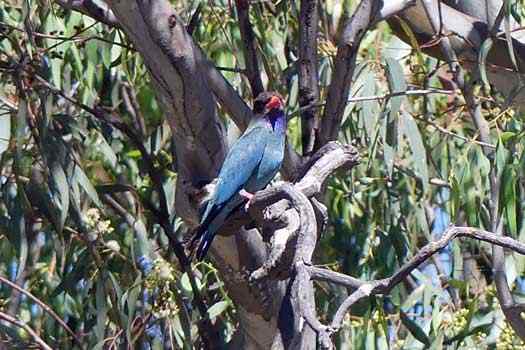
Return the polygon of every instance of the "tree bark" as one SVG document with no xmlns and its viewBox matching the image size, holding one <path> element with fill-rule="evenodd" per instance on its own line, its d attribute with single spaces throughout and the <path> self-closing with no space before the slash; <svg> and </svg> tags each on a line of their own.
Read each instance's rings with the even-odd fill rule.
<svg viewBox="0 0 525 350">
<path fill-rule="evenodd" d="M 243 113 L 247 108 L 232 92 L 229 85 L 210 64 L 187 32 L 185 25 L 180 19 L 169 2 L 165 0 L 136 1 L 112 0 L 107 2 L 121 26 L 142 56 L 148 69 L 160 103 L 171 127 L 176 146 L 177 169 L 176 212 L 190 225 L 196 225 L 198 221 L 197 208 L 192 204 L 191 195 L 195 188 L 212 180 L 217 174 L 226 152 L 225 130 L 216 112 L 214 92 L 223 100 L 234 101 L 229 107 L 240 123 L 246 125 Z M 273 341 L 276 329 L 277 313 L 268 311 L 267 300 L 279 301 L 285 293 L 281 282 L 271 282 L 266 289 L 257 293 L 249 286 L 243 273 L 255 264 L 262 263 L 259 259 L 250 260 L 239 256 L 239 244 L 243 244 L 247 251 L 254 252 L 253 256 L 267 257 L 265 245 L 256 231 L 241 233 L 250 237 L 242 242 L 235 237 L 216 237 L 211 255 L 226 283 L 232 299 L 236 304 L 241 325 L 234 340 L 243 349 L 267 349 Z"/>
</svg>

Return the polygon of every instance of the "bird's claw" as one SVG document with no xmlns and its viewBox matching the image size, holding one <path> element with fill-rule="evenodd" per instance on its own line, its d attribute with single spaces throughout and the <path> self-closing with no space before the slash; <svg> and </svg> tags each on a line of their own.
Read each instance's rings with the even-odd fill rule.
<svg viewBox="0 0 525 350">
<path fill-rule="evenodd" d="M 250 193 L 243 189 L 242 189 L 239 191 L 239 195 L 242 197 L 247 199 L 247 201 L 244 206 L 245 211 L 248 212 L 251 202 L 251 201 L 254 196 L 254 194 Z"/>
</svg>

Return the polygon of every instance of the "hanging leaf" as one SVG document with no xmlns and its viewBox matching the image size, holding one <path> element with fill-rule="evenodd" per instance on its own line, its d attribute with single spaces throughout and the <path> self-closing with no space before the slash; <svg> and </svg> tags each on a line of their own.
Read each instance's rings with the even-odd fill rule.
<svg viewBox="0 0 525 350">
<path fill-rule="evenodd" d="M 49 165 L 50 175 L 50 181 L 49 185 L 51 193 L 51 199 L 54 205 L 55 210 L 57 230 L 61 233 L 68 214 L 69 204 L 69 187 L 65 172 L 60 163 L 56 160 L 52 160 Z"/>
<path fill-rule="evenodd" d="M 427 346 L 430 346 L 431 342 L 428 336 L 427 335 L 419 325 L 411 319 L 402 311 L 400 311 L 400 315 L 401 321 L 403 324 L 416 339 L 422 343 Z"/>
<path fill-rule="evenodd" d="M 0 115 L 0 157 L 2 157 L 2 155 L 7 149 L 8 148 L 11 135 L 11 118 L 8 116 L 4 115 Z"/>
<path fill-rule="evenodd" d="M 517 183 L 518 179 L 518 175 L 513 165 L 508 165 L 504 170 L 502 176 L 501 184 L 502 188 L 501 195 L 502 208 L 503 208 L 506 220 L 510 232 L 515 238 L 518 231 L 517 217 L 517 203 L 519 202 L 516 190 Z"/>
<path fill-rule="evenodd" d="M 211 306 L 208 310 L 208 315 L 210 319 L 213 319 L 217 317 L 221 314 L 227 309 L 229 305 L 229 301 L 220 301 Z"/>
<path fill-rule="evenodd" d="M 99 198 L 95 188 L 80 166 L 77 164 L 75 164 L 74 167 L 73 181 L 77 182 L 83 189 L 97 207 L 101 208 L 102 206 Z"/>
<path fill-rule="evenodd" d="M 488 54 L 493 46 L 493 42 L 492 38 L 488 37 L 483 43 L 480 48 L 478 56 L 478 63 L 481 80 L 486 87 L 490 87 L 490 82 L 487 76 L 487 71 L 486 62 Z"/>
<path fill-rule="evenodd" d="M 404 75 L 403 69 L 397 60 L 390 57 L 385 58 L 386 65 L 387 79 L 389 86 L 390 93 L 401 93 L 407 91 L 407 86 L 406 81 Z M 390 98 L 390 106 L 391 119 L 393 120 L 397 115 L 403 102 L 406 98 L 406 96 L 403 95 L 399 96 L 395 96 Z"/>
<path fill-rule="evenodd" d="M 73 267 L 71 271 L 67 273 L 60 283 L 55 289 L 51 295 L 53 298 L 57 296 L 63 292 L 72 292 L 75 288 L 81 279 L 85 278 L 86 273 L 89 269 L 92 261 L 87 249 L 84 249 L 80 254 L 76 260 L 70 262 Z"/>
<path fill-rule="evenodd" d="M 429 184 L 429 173 L 427 163 L 427 156 L 422 137 L 417 124 L 411 116 L 406 112 L 402 114 L 401 121 L 402 119 L 401 128 L 403 133 L 409 142 L 412 158 L 416 174 L 421 178 L 423 187 L 427 192 Z"/>
</svg>

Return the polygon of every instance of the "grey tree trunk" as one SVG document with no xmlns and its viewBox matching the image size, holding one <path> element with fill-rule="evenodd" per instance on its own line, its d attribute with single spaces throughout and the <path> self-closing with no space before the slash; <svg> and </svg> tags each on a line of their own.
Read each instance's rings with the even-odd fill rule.
<svg viewBox="0 0 525 350">
<path fill-rule="evenodd" d="M 176 166 L 177 170 L 176 213 L 191 227 L 198 223 L 197 208 L 191 197 L 195 190 L 215 177 L 226 152 L 226 131 L 217 115 L 216 102 L 220 103 L 242 131 L 251 117 L 251 111 L 236 92 L 208 60 L 196 44 L 168 0 L 107 0 L 110 11 L 93 11 L 74 2 L 71 6 L 108 24 L 119 26 L 124 30 L 144 59 L 157 93 L 157 97 L 170 124 L 176 143 Z M 237 308 L 240 325 L 230 347 L 248 349 L 315 348 L 317 340 L 329 348 L 330 330 L 315 319 L 315 303 L 313 287 L 309 277 L 323 273 L 314 271 L 303 265 L 311 262 L 318 227 L 322 229 L 321 220 L 296 219 L 297 226 L 308 227 L 295 238 L 298 247 L 292 257 L 276 256 L 276 264 L 286 260 L 291 270 L 295 271 L 295 279 L 262 279 L 256 283 L 248 282 L 248 274 L 262 266 L 271 271 L 276 267 L 267 265 L 270 250 L 258 231 L 238 229 L 226 236 L 217 237 L 211 251 L 211 255 L 225 282 L 229 293 Z M 360 42 L 366 32 L 373 24 L 398 13 L 411 27 L 420 43 L 428 42 L 436 33 L 424 5 L 438 8 L 439 1 L 416 1 L 412 0 L 386 1 L 361 0 L 352 18 L 347 18 L 342 25 L 342 33 L 335 62 L 334 75 L 329 89 L 323 118 L 319 119 L 310 103 L 318 101 L 319 93 L 316 78 L 316 50 L 306 39 L 300 54 L 312 57 L 301 57 L 302 86 L 305 95 L 300 98 L 305 122 L 303 142 L 308 154 L 298 156 L 289 146 L 283 172 L 289 180 L 299 173 L 300 166 L 310 160 L 310 152 L 321 149 L 328 141 L 336 139 L 347 101 Z M 441 31 L 458 34 L 450 36 L 450 44 L 467 69 L 474 70 L 477 65 L 478 51 L 496 21 L 502 4 L 502 0 L 479 1 L 475 0 L 444 1 L 439 11 L 445 19 Z M 505 93 L 509 93 L 509 82 L 518 82 L 525 71 L 525 46 L 518 31 L 515 40 L 519 75 L 508 70 L 513 67 L 505 40 L 495 40 L 494 45 L 486 60 L 492 65 L 488 70 L 489 80 Z M 321 193 L 322 182 L 306 187 L 282 189 L 295 204 L 296 214 L 302 210 L 319 218 L 322 205 L 316 205 L 314 200 L 303 201 L 304 188 L 316 187 L 309 195 Z M 248 28 L 249 18 L 245 12 L 242 17 L 243 37 L 248 46 L 244 53 L 249 57 L 250 78 L 254 92 L 261 90 L 261 83 L 257 76 L 257 56 L 253 54 L 254 43 Z M 384 293 L 395 280 L 368 285 L 358 284 L 355 280 L 342 276 L 332 277 L 341 284 L 358 288 L 358 294 L 352 294 L 349 298 L 361 298 L 375 291 Z M 318 19 L 316 2 L 304 2 L 301 16 L 309 20 L 310 27 L 301 32 L 301 38 L 316 38 L 316 29 L 311 27 Z M 388 21 L 400 37 L 408 41 L 398 22 L 393 18 Z M 439 49 L 429 48 L 428 54 L 444 58 Z M 525 104 L 525 94 L 521 93 L 514 102 L 519 105 Z M 337 327 L 337 319 L 348 309 L 343 307 L 332 322 Z M 347 299 L 348 307 L 357 299 Z M 69 6 L 67 1 L 57 1 L 64 6 Z M 289 210 L 282 215 L 292 218 Z M 241 0 L 236 5 L 245 6 Z"/>
</svg>

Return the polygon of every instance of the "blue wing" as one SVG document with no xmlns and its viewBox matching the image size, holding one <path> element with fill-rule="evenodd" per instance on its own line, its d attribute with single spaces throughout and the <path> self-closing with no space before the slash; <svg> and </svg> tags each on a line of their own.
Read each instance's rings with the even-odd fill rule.
<svg viewBox="0 0 525 350">
<path fill-rule="evenodd" d="M 243 134 L 231 148 L 223 164 L 219 173 L 214 195 L 207 205 L 206 209 L 201 219 L 201 224 L 205 222 L 212 211 L 222 207 L 225 203 L 241 190 L 256 171 L 263 156 L 269 133 L 268 128 L 257 126 Z"/>
<path fill-rule="evenodd" d="M 245 187 L 248 192 L 255 192 L 265 188 L 268 183 L 273 179 L 279 170 L 283 161 L 284 155 L 284 151 L 285 139 L 283 135 L 272 133 L 270 137 L 267 140 L 265 149 L 261 160 L 258 167 L 257 172 L 254 177 L 250 179 L 250 183 Z"/>
<path fill-rule="evenodd" d="M 251 178 L 255 177 L 266 147 L 266 143 L 269 135 L 269 130 L 263 126 L 256 125 L 245 132 L 231 148 L 221 168 L 213 197 L 208 203 L 205 211 L 201 219 L 201 224 L 196 233 L 192 241 L 200 240 L 196 255 L 197 259 L 202 259 L 206 254 L 217 231 L 222 225 L 229 215 L 243 202 L 243 198 L 238 195 L 238 192 L 247 185 Z"/>
</svg>

